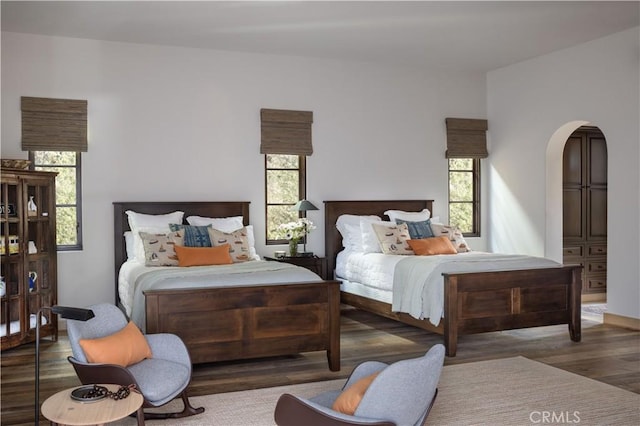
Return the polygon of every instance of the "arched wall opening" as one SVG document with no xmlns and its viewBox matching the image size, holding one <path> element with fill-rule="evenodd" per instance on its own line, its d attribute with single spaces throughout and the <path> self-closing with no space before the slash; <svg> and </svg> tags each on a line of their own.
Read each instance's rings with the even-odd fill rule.
<svg viewBox="0 0 640 426">
<path fill-rule="evenodd" d="M 571 134 L 580 127 L 590 123 L 587 121 L 577 120 L 565 123 L 554 132 L 547 145 L 546 156 L 546 170 L 545 174 L 546 178 L 546 192 L 545 215 L 546 220 L 545 235 L 545 256 L 560 263 L 563 263 L 563 231 L 562 222 L 563 218 L 562 214 L 563 202 L 562 186 L 563 176 L 563 153 L 565 144 Z"/>
</svg>

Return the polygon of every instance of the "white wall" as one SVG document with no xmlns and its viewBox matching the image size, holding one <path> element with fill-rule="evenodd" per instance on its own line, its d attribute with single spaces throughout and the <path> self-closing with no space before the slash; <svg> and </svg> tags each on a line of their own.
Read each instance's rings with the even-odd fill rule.
<svg viewBox="0 0 640 426">
<path fill-rule="evenodd" d="M 82 154 L 84 249 L 78 252 L 64 252 L 59 255 L 59 303 L 80 306 L 114 299 L 112 201 L 228 200 L 251 200 L 251 220 L 255 227 L 258 253 L 269 254 L 276 248 L 264 245 L 264 158 L 259 153 L 260 131 L 259 108 L 307 109 L 314 112 L 313 134 L 314 154 L 308 160 L 308 198 L 321 209 L 323 199 L 434 198 L 436 214 L 446 219 L 447 172 L 444 117 L 486 118 L 486 79 L 480 74 L 429 73 L 373 64 L 141 45 L 6 33 L 2 34 L 2 158 L 27 158 L 20 148 L 20 96 L 88 99 L 89 152 Z M 323 210 L 308 215 L 319 226 L 310 237 L 308 250 L 324 253 Z M 485 249 L 485 239 L 469 241 L 475 249 Z"/>
<path fill-rule="evenodd" d="M 640 30 L 635 28 L 617 34 L 490 72 L 487 79 L 488 115 L 491 132 L 491 146 L 488 171 L 490 234 L 488 244 L 492 251 L 522 252 L 562 260 L 562 208 L 560 163 L 562 150 L 549 144 L 555 132 L 562 129 L 568 135 L 564 125 L 568 123 L 575 128 L 583 123 L 598 126 L 606 137 L 608 149 L 608 225 L 607 300 L 609 313 L 640 319 L 640 179 L 639 170 L 640 72 Z M 554 174 L 548 190 L 545 175 L 549 169 Z"/>
</svg>

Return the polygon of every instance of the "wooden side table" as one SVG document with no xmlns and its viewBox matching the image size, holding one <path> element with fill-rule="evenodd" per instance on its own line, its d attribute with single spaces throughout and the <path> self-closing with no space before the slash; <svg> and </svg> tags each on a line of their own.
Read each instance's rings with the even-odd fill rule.
<svg viewBox="0 0 640 426">
<path fill-rule="evenodd" d="M 59 392 L 48 398 L 42 405 L 41 412 L 52 424 L 77 425 L 100 425 L 121 419 L 141 409 L 144 399 L 140 393 L 132 391 L 128 397 L 120 400 L 115 400 L 111 398 L 106 398 L 93 402 L 83 402 L 75 400 L 71 398 L 71 392 L 76 388 L 71 388 Z M 111 384 L 103 384 L 112 392 L 117 391 L 120 386 Z"/>
<path fill-rule="evenodd" d="M 270 261 L 276 261 L 288 263 L 303 267 L 310 270 L 315 273 L 319 275 L 323 280 L 327 280 L 327 262 L 325 257 L 320 257 L 313 255 L 315 256 L 297 256 L 293 257 L 287 256 L 281 258 L 269 257 L 265 256 L 264 259 Z"/>
</svg>

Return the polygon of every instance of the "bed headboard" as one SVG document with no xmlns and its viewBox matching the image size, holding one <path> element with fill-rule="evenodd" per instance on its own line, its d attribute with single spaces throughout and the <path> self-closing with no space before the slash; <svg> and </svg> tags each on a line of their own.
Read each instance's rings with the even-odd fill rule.
<svg viewBox="0 0 640 426">
<path fill-rule="evenodd" d="M 243 223 L 245 226 L 250 224 L 249 219 L 249 201 L 240 201 L 220 202 L 214 201 L 212 202 L 114 202 L 114 252 L 115 256 L 114 260 L 115 272 L 115 296 L 116 304 L 119 304 L 118 281 L 119 270 L 122 264 L 127 260 L 127 256 L 124 235 L 125 232 L 130 230 L 128 221 L 128 217 L 125 212 L 129 210 L 145 214 L 164 214 L 176 211 L 183 211 L 185 220 L 189 216 L 193 215 L 207 217 L 220 217 L 243 216 Z"/>
<path fill-rule="evenodd" d="M 433 200 L 375 200 L 371 201 L 325 201 L 325 256 L 327 257 L 329 278 L 333 278 L 332 275 L 335 268 L 336 256 L 343 248 L 341 235 L 336 227 L 336 222 L 338 217 L 343 214 L 364 215 L 376 215 L 388 220 L 384 212 L 391 209 L 415 212 L 420 211 L 425 208 L 429 209 L 433 214 Z"/>
</svg>

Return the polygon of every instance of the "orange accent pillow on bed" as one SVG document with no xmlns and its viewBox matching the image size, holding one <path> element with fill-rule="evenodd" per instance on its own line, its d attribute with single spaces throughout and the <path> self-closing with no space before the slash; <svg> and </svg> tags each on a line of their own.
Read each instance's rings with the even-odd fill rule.
<svg viewBox="0 0 640 426">
<path fill-rule="evenodd" d="M 440 236 L 438 237 L 433 237 L 421 239 L 413 239 L 407 240 L 409 245 L 416 255 L 426 255 L 449 254 L 457 254 L 458 252 L 450 240 L 447 236 Z"/>
<path fill-rule="evenodd" d="M 173 246 L 178 257 L 178 262 L 180 267 L 230 264 L 234 262 L 233 261 L 230 255 L 230 244 L 224 244 L 224 245 L 213 247 L 197 247 Z"/>
<path fill-rule="evenodd" d="M 334 402 L 332 409 L 339 412 L 349 415 L 353 415 L 361 401 L 364 394 L 372 382 L 380 372 L 377 372 L 360 379 L 343 391 Z"/>
<path fill-rule="evenodd" d="M 88 361 L 92 363 L 97 363 L 116 364 L 125 367 L 139 362 L 146 358 L 151 358 L 152 354 L 151 350 L 144 336 L 138 328 L 133 322 L 129 322 L 123 329 L 111 335 L 95 339 L 80 339 L 79 343 L 83 350 Z"/>
</svg>

